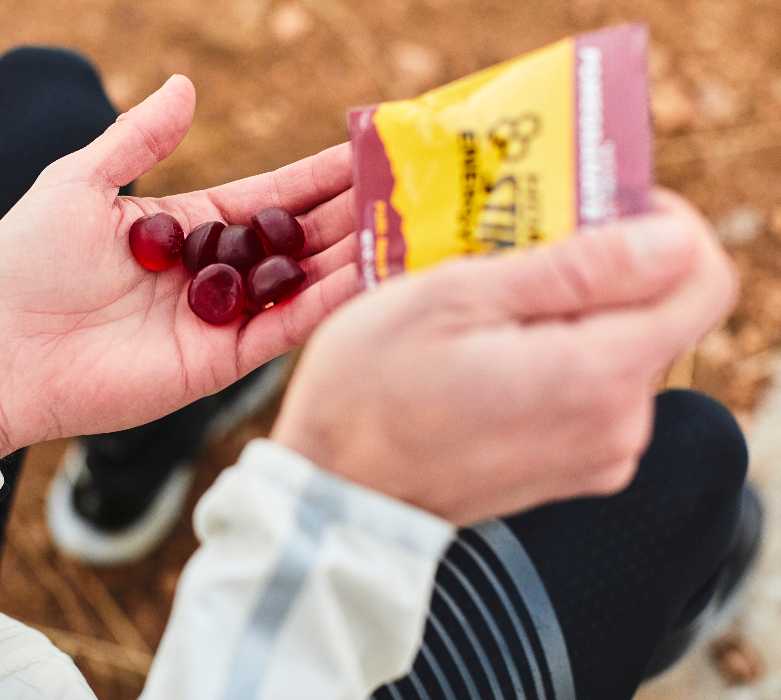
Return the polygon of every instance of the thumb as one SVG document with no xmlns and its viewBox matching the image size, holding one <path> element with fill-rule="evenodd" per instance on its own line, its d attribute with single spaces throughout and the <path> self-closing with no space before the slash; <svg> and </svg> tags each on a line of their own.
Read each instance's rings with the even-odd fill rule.
<svg viewBox="0 0 781 700">
<path fill-rule="evenodd" d="M 128 184 L 145 173 L 173 152 L 182 140 L 191 126 L 195 105 L 195 88 L 189 79 L 182 75 L 173 75 L 165 84 L 139 104 L 120 116 L 114 124 L 91 144 L 74 154 L 72 164 L 78 168 L 81 175 L 105 188 L 118 188 Z"/>
<path fill-rule="evenodd" d="M 565 242 L 519 254 L 489 257 L 455 264 L 459 269 L 457 284 L 470 292 L 483 307 L 502 316 L 526 320 L 533 318 L 581 314 L 602 308 L 640 304 L 654 300 L 673 290 L 693 269 L 698 238 L 686 217 L 663 213 L 625 220 L 581 233 Z"/>
</svg>

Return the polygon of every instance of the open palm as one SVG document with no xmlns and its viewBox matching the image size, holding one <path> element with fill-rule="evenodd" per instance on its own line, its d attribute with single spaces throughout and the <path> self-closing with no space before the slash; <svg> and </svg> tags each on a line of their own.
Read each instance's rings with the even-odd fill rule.
<svg viewBox="0 0 781 700">
<path fill-rule="evenodd" d="M 175 76 L 151 97 L 124 115 L 94 143 L 50 166 L 20 202 L 0 222 L 0 334 L 0 453 L 46 438 L 114 430 L 146 422 L 221 389 L 268 360 L 301 343 L 328 313 L 359 290 L 352 211 L 349 146 L 336 147 L 277 171 L 206 190 L 158 199 L 117 196 L 118 188 L 136 179 L 173 151 L 190 128 L 195 104 L 194 86 L 184 77 Z M 307 238 L 302 265 L 307 273 L 307 287 L 299 296 L 252 319 L 218 328 L 206 325 L 187 308 L 187 274 L 181 266 L 160 274 L 147 273 L 133 260 L 127 241 L 129 226 L 140 216 L 165 210 L 179 220 L 186 232 L 208 219 L 247 224 L 251 215 L 268 206 L 282 206 L 299 216 Z"/>
</svg>

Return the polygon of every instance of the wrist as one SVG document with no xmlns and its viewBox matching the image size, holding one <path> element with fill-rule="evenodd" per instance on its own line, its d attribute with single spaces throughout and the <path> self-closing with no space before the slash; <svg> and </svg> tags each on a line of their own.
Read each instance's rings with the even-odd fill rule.
<svg viewBox="0 0 781 700">
<path fill-rule="evenodd" d="M 51 378 L 29 370 L 36 365 L 26 344 L 17 340 L 22 334 L 6 319 L 14 316 L 0 313 L 0 335 L 5 339 L 0 351 L 0 443 L 0 458 L 18 450 L 43 441 L 61 436 L 52 429 L 55 415 L 53 408 L 54 385 Z"/>
<path fill-rule="evenodd" d="M 14 443 L 11 438 L 10 423 L 7 416 L 8 415 L 3 405 L 2 399 L 0 402 L 0 459 L 4 458 L 19 449 Z"/>
<path fill-rule="evenodd" d="M 300 455 L 323 470 L 343 479 L 396 500 L 427 511 L 424 501 L 409 490 L 408 479 L 402 478 L 395 460 L 383 458 L 393 452 L 384 448 L 384 437 L 376 434 L 369 439 L 366 432 L 356 425 L 335 424 L 330 426 L 317 423 L 301 423 L 283 414 L 275 425 L 270 436 L 271 440 Z"/>
<path fill-rule="evenodd" d="M 4 339 L 0 348 L 0 411 L 0 459 L 9 455 L 27 445 L 19 442 L 17 433 L 19 424 L 15 417 L 14 403 L 19 397 L 18 389 L 16 385 L 19 379 L 20 371 L 18 365 L 18 358 L 24 355 L 17 346 L 16 340 L 17 330 L 12 322 L 14 318 L 14 314 L 0 307 L 0 336 Z M 4 276 L 0 272 L 0 280 Z"/>
<path fill-rule="evenodd" d="M 335 465 L 339 460 L 333 441 L 328 435 L 326 431 L 300 428 L 282 417 L 275 422 L 269 437 L 272 441 L 301 456 L 325 471 L 335 473 Z"/>
<path fill-rule="evenodd" d="M 0 366 L 10 369 L 11 374 L 0 378 L 0 458 L 5 457 L 23 448 L 46 439 L 46 432 L 42 427 L 41 421 L 44 416 L 38 411 L 34 412 L 38 420 L 33 420 L 30 406 L 35 406 L 36 399 L 32 398 L 36 393 L 26 381 L 16 382 L 18 368 L 10 361 L 6 362 L 7 358 L 0 355 Z M 45 396 L 39 399 L 38 408 L 45 406 Z M 33 402 L 28 406 L 19 403 L 19 399 L 23 399 L 27 402 Z"/>
</svg>

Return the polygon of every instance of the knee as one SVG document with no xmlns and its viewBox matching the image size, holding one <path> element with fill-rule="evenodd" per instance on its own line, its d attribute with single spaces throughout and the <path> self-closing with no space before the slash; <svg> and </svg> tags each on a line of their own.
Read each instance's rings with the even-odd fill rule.
<svg viewBox="0 0 781 700">
<path fill-rule="evenodd" d="M 695 488 L 704 497 L 732 496 L 740 491 L 746 478 L 748 463 L 748 450 L 742 430 L 730 411 L 717 401 L 695 391 L 675 390 L 658 395 L 656 402 L 656 416 L 653 438 L 645 459 L 656 459 L 668 473 L 669 478 L 674 481 L 681 481 L 681 487 Z"/>
<path fill-rule="evenodd" d="M 4 167 L 4 174 L 0 175 L 0 214 L 5 213 L 29 188 L 43 169 L 56 160 L 90 143 L 116 119 L 116 113 L 104 91 L 96 69 L 86 60 L 74 52 L 54 48 L 24 47 L 12 50 L 0 57 L 0 102 L 4 107 L 0 120 L 0 131 L 4 136 L 0 149 L 0 159 Z"/>
<path fill-rule="evenodd" d="M 701 393 L 684 390 L 672 390 L 659 395 L 656 401 L 656 415 L 653 439 L 648 452 L 649 456 L 657 455 L 689 472 L 691 479 L 708 486 L 733 492 L 740 490 L 745 480 L 748 466 L 748 450 L 743 432 L 731 412 L 719 402 Z"/>
<path fill-rule="evenodd" d="M 88 60 L 76 52 L 61 48 L 37 46 L 22 46 L 10 50 L 0 57 L 0 70 L 6 78 L 15 79 L 28 85 L 38 83 L 43 84 L 75 80 L 79 82 L 86 81 L 100 86 L 100 80 L 96 69 Z"/>
<path fill-rule="evenodd" d="M 33 128 L 46 142 L 46 135 L 51 132 L 56 141 L 65 140 L 72 151 L 84 145 L 104 130 L 117 117 L 104 91 L 98 72 L 90 62 L 77 53 L 65 49 L 41 47 L 19 47 L 0 56 L 0 101 L 9 106 L 2 118 L 5 129 L 15 129 L 26 135 Z"/>
</svg>

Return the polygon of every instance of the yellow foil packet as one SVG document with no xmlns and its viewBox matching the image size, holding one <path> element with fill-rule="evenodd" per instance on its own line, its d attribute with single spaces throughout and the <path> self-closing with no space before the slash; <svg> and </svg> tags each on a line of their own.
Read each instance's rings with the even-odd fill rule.
<svg viewBox="0 0 781 700">
<path fill-rule="evenodd" d="M 391 275 L 426 267 L 449 257 L 492 252 L 561 240 L 586 227 L 645 212 L 649 205 L 652 166 L 647 55 L 648 35 L 645 26 L 627 25 L 568 39 L 413 98 L 354 110 L 349 115 L 353 152 L 358 226 L 360 231 L 363 274 L 369 287 Z"/>
</svg>

